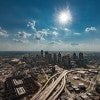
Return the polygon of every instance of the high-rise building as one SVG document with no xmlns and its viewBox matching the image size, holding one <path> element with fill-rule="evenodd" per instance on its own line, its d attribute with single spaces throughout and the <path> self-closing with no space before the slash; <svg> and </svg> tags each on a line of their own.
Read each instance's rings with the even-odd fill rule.
<svg viewBox="0 0 100 100">
<path fill-rule="evenodd" d="M 41 57 L 43 57 L 43 50 L 41 50 Z"/>
<path fill-rule="evenodd" d="M 71 61 L 69 53 L 67 56 L 67 67 L 70 68 L 71 66 Z"/>
<path fill-rule="evenodd" d="M 86 65 L 85 60 L 83 56 L 83 53 L 80 52 L 79 55 L 78 66 L 81 67 L 86 67 Z"/>
<path fill-rule="evenodd" d="M 83 53 L 80 52 L 79 55 L 79 60 L 83 60 Z"/>
<path fill-rule="evenodd" d="M 52 54 L 49 54 L 49 64 L 52 64 Z"/>
<path fill-rule="evenodd" d="M 72 57 L 73 62 L 76 67 L 77 63 L 78 65 L 78 57 L 75 52 Z M 76 65 L 75 65 L 75 64 L 76 64 Z"/>
<path fill-rule="evenodd" d="M 74 53 L 72 59 L 73 57 L 73 59 L 75 62 L 77 58 L 76 53 Z"/>
<path fill-rule="evenodd" d="M 53 61 L 54 65 L 57 64 L 57 56 L 55 52 L 53 55 Z"/>
<path fill-rule="evenodd" d="M 48 58 L 49 56 L 49 55 L 48 51 L 45 51 L 45 58 Z"/>
<path fill-rule="evenodd" d="M 49 64 L 49 55 L 48 51 L 45 51 L 45 58 L 46 64 Z"/>
<path fill-rule="evenodd" d="M 58 64 L 61 64 L 61 53 L 59 51 L 58 56 Z"/>
<path fill-rule="evenodd" d="M 70 55 L 65 55 L 67 56 L 63 56 L 62 59 L 62 64 L 64 67 L 65 68 L 70 68 L 71 66 L 71 62 Z"/>
</svg>

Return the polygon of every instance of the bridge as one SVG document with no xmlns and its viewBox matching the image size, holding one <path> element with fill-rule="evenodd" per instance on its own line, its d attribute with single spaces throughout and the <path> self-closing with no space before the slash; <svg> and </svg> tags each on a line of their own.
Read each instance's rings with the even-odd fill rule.
<svg viewBox="0 0 100 100">
<path fill-rule="evenodd" d="M 52 76 L 46 83 L 43 87 L 44 88 L 42 88 L 38 91 L 39 92 L 35 94 L 31 99 L 32 100 L 56 100 L 60 94 L 61 94 L 64 89 L 65 89 L 68 95 L 70 99 L 70 100 L 74 100 L 73 99 L 75 96 L 79 98 L 79 96 L 78 95 L 74 95 L 70 94 L 70 92 L 66 89 L 68 88 L 65 88 L 66 84 L 66 80 L 68 76 L 69 73 L 77 71 L 81 71 L 78 69 L 76 70 L 70 70 L 72 71 L 65 70 L 61 73 L 58 73 Z M 88 91 L 88 88 L 93 87 L 90 85 L 94 85 L 91 83 L 93 83 L 92 79 L 89 86 L 87 89 Z M 87 71 L 87 69 L 83 69 L 83 71 Z"/>
</svg>

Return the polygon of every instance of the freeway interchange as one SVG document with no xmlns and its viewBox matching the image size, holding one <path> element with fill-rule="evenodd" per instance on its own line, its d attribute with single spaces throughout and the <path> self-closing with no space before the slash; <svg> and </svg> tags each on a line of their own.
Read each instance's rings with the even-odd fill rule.
<svg viewBox="0 0 100 100">
<path fill-rule="evenodd" d="M 78 94 L 74 92 L 73 93 L 69 91 L 67 87 L 66 88 L 66 84 L 67 84 L 69 80 L 71 83 L 72 79 L 74 84 L 75 80 L 73 78 L 73 73 L 78 73 L 82 71 L 88 71 L 88 69 L 76 69 L 72 70 L 68 71 L 69 70 L 64 70 L 60 73 L 56 73 L 55 75 L 51 76 L 42 88 L 30 99 L 33 100 L 57 100 L 63 91 L 65 91 L 66 94 L 68 98 L 64 99 L 67 100 L 84 100 L 86 99 L 82 99 L 80 95 L 84 94 L 82 93 L 80 93 Z M 84 81 L 81 82 L 85 82 L 89 84 L 86 86 L 86 91 L 83 93 L 85 94 L 93 90 L 94 90 L 95 82 L 92 82 L 95 80 L 96 82 L 96 77 L 100 77 L 98 75 L 100 74 L 98 74 L 94 77 L 90 79 L 92 80 L 85 80 L 81 78 L 79 79 Z M 62 100 L 61 98 L 60 100 Z"/>
</svg>

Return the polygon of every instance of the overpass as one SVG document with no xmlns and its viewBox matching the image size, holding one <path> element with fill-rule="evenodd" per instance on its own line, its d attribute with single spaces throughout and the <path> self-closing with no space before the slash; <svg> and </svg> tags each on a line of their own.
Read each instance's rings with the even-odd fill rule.
<svg viewBox="0 0 100 100">
<path fill-rule="evenodd" d="M 32 100 L 56 100 L 58 97 L 62 92 L 65 88 L 66 82 L 66 77 L 68 77 L 68 74 L 72 72 L 79 71 L 81 71 L 81 69 L 77 69 L 75 70 L 70 70 L 72 71 L 65 70 L 61 73 L 62 74 L 58 73 L 52 76 L 46 83 L 43 87 L 44 88 L 41 88 L 39 92 L 30 99 Z M 74 100 L 73 99 L 75 96 L 78 97 L 80 96 L 76 95 L 72 95 L 67 91 L 69 90 L 66 90 L 70 98 L 70 100 Z M 90 88 L 93 82 L 92 80 L 90 83 L 90 86 L 87 88 Z M 59 75 L 58 78 L 55 79 L 57 80 L 53 80 L 53 78 L 57 77 L 57 75 Z M 83 71 L 87 71 L 89 69 L 82 69 Z"/>
</svg>

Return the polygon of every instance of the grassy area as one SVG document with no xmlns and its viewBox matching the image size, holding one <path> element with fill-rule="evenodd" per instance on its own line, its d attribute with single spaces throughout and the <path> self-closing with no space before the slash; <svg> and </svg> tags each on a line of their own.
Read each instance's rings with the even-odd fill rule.
<svg viewBox="0 0 100 100">
<path fill-rule="evenodd" d="M 87 87 L 89 84 L 90 83 L 83 80 L 75 80 L 71 78 L 67 78 L 75 85 L 78 86 L 79 83 L 84 83 Z"/>
<path fill-rule="evenodd" d="M 79 82 L 78 81 L 71 78 L 68 78 L 68 81 L 69 79 L 72 83 L 73 84 L 77 86 L 78 86 Z"/>
<path fill-rule="evenodd" d="M 38 80 L 39 82 L 43 82 L 47 80 L 46 79 L 45 75 L 41 74 L 38 75 Z"/>
<path fill-rule="evenodd" d="M 88 84 L 90 83 L 83 80 L 79 80 L 87 86 L 90 85 Z"/>
</svg>

